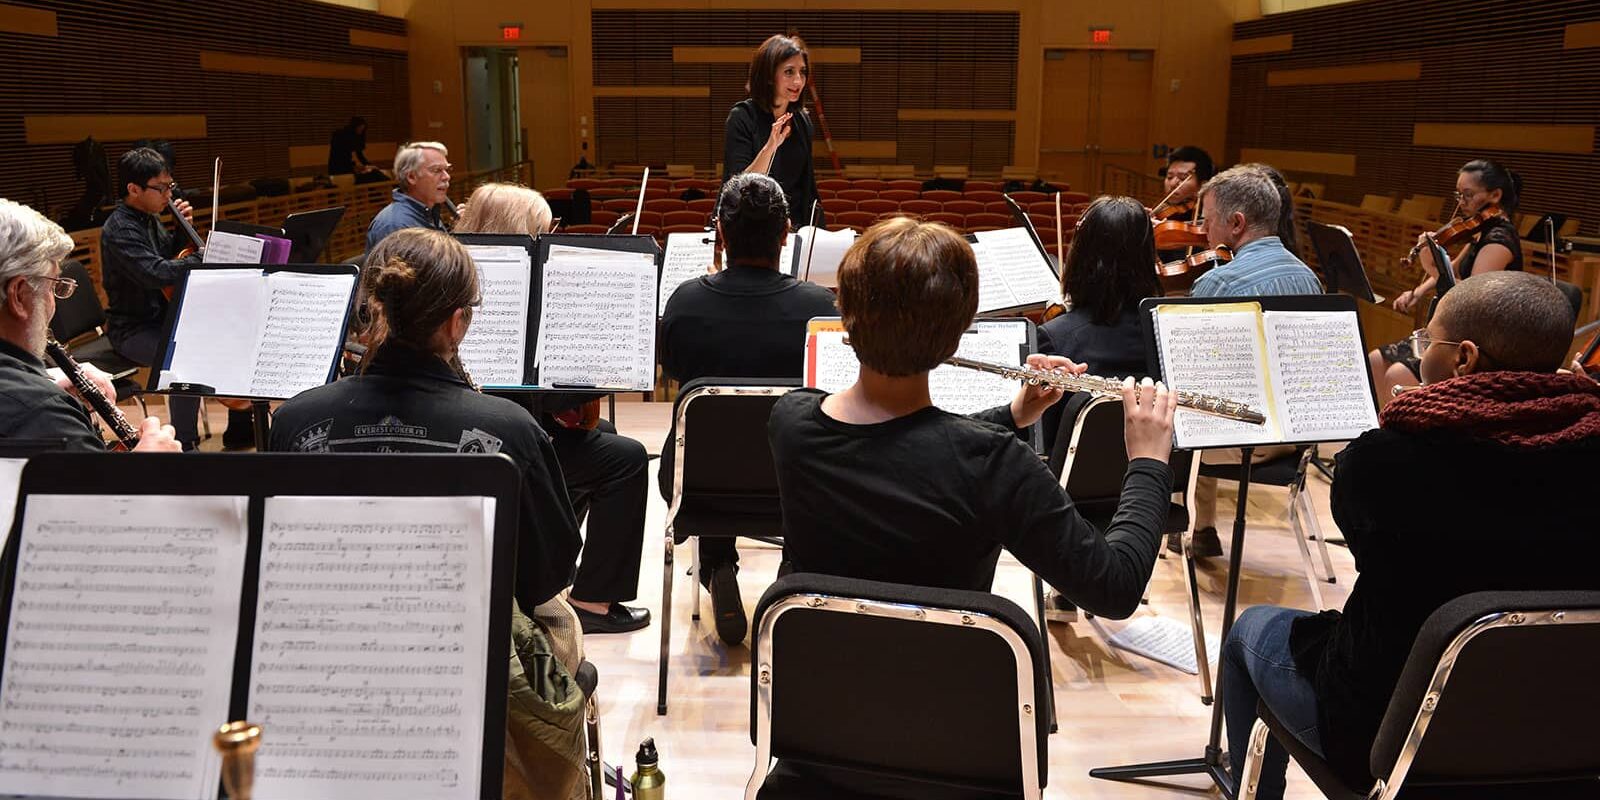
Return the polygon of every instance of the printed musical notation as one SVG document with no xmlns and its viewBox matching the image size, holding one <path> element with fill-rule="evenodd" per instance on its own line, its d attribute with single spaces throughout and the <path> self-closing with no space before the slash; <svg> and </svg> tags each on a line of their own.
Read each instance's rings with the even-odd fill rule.
<svg viewBox="0 0 1600 800">
<path fill-rule="evenodd" d="M 476 779 L 481 770 L 489 591 L 487 578 L 493 501 L 478 497 L 414 498 L 275 497 L 266 501 L 248 716 L 271 732 L 258 754 L 257 793 L 314 800 L 390 794 L 396 782 L 405 784 L 407 797 L 477 796 Z"/>
<path fill-rule="evenodd" d="M 1298 441 L 1351 439 L 1378 425 L 1376 406 L 1370 386 L 1356 312 L 1267 312 L 1263 316 L 1279 414 L 1285 438 Z"/>
<path fill-rule="evenodd" d="M 1017 391 L 1018 383 L 1003 377 L 942 364 L 930 373 L 929 384 L 931 398 L 938 407 L 956 414 L 969 414 L 1009 403 Z M 845 341 L 844 331 L 814 331 L 807 338 L 807 354 L 806 385 L 834 393 L 849 387 L 858 377 L 859 364 L 854 351 Z M 973 359 L 1020 366 L 1027 339 L 1026 321 L 1018 319 L 978 320 L 962 338 L 956 354 Z"/>
<path fill-rule="evenodd" d="M 343 343 L 340 339 L 354 280 L 353 276 L 311 274 L 280 271 L 267 276 L 265 310 L 250 376 L 248 395 L 262 397 L 286 398 L 328 382 Z"/>
<path fill-rule="evenodd" d="M 18 552 L 17 583 L 9 629 L 4 680 L 0 685 L 0 787 L 19 794 L 97 798 L 137 797 L 187 799 L 212 796 L 218 777 L 207 729 L 227 718 L 246 544 L 246 497 L 33 495 L 28 498 Z"/>
<path fill-rule="evenodd" d="M 531 258 L 527 249 L 521 246 L 467 245 L 468 250 L 478 268 L 481 303 L 474 311 L 472 323 L 459 347 L 460 359 L 475 381 L 484 386 L 519 386 L 525 383 L 525 359 L 532 279 Z"/>
<path fill-rule="evenodd" d="M 539 384 L 546 386 L 562 385 L 647 391 L 654 386 L 657 276 L 654 255 L 553 245 L 543 270 L 542 313 L 538 335 Z"/>
<path fill-rule="evenodd" d="M 1048 261 L 1035 244 L 1024 227 L 980 232 L 974 235 L 978 241 L 972 244 L 979 272 L 979 314 L 1003 309 L 1047 304 L 1060 297 L 1060 286 Z"/>
<path fill-rule="evenodd" d="M 1181 409 L 1177 411 L 1174 424 L 1177 446 L 1184 448 L 1228 447 L 1281 441 L 1269 393 L 1265 358 L 1259 324 L 1260 311 L 1255 304 L 1229 304 L 1221 306 L 1159 306 L 1154 312 L 1165 380 L 1173 389 L 1202 392 L 1237 400 L 1264 412 L 1267 424 L 1257 425 Z"/>
<path fill-rule="evenodd" d="M 680 232 L 668 234 L 665 249 L 659 289 L 658 317 L 663 315 L 669 299 L 680 285 L 708 274 L 712 266 L 715 245 L 710 232 Z"/>
</svg>

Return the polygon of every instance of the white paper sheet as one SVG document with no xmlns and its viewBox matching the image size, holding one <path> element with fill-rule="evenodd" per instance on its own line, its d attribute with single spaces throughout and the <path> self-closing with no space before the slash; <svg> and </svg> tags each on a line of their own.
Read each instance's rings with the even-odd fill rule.
<svg viewBox="0 0 1600 800">
<path fill-rule="evenodd" d="M 264 240 L 251 236 L 213 230 L 209 233 L 202 261 L 207 264 L 260 264 L 265 244 Z"/>
<path fill-rule="evenodd" d="M 936 406 L 953 413 L 968 414 L 1010 403 L 1016 392 L 1019 383 L 1000 376 L 948 365 L 942 365 L 930 373 L 929 384 L 931 398 Z M 822 331 L 807 338 L 807 354 L 806 385 L 832 393 L 846 389 L 857 379 L 859 363 L 852 348 L 844 342 L 845 334 L 840 331 Z M 1025 363 L 1022 351 L 1027 341 L 1026 321 L 1020 320 L 978 320 L 962 338 L 956 354 L 968 358 L 1013 366 Z"/>
<path fill-rule="evenodd" d="M 980 280 L 978 312 L 983 313 L 1010 308 L 1044 305 L 1060 298 L 1060 287 L 1057 277 L 1025 228 L 1015 228 L 980 232 L 975 235 L 978 241 L 972 245 L 976 256 Z"/>
<path fill-rule="evenodd" d="M 686 282 L 707 275 L 712 267 L 715 244 L 709 232 L 668 233 L 660 281 L 657 315 L 662 315 L 670 298 L 679 286 Z"/>
<path fill-rule="evenodd" d="M 0 536 L 0 551 L 4 550 L 9 541 L 9 537 L 13 526 L 15 509 L 22 471 L 27 459 L 7 459 L 0 459 L 0 525 L 4 526 Z"/>
<path fill-rule="evenodd" d="M 341 334 L 356 278 L 349 274 L 329 275 L 281 271 L 265 274 L 259 269 L 216 269 L 191 272 L 184 291 L 183 304 L 167 367 L 162 371 L 157 388 L 165 389 L 178 382 L 208 384 L 221 396 L 248 396 L 284 399 L 327 382 L 342 345 Z"/>
<path fill-rule="evenodd" d="M 1256 306 L 1250 302 L 1248 310 L 1226 311 L 1201 311 L 1202 305 L 1166 305 L 1153 310 L 1164 378 L 1172 389 L 1202 392 L 1242 402 L 1263 413 L 1267 419 L 1265 425 L 1256 425 L 1183 409 L 1177 411 L 1174 424 L 1177 447 L 1189 449 L 1236 446 L 1282 441 L 1268 383 L 1266 361 Z"/>
<path fill-rule="evenodd" d="M 552 246 L 543 271 L 542 311 L 537 346 L 540 385 L 647 391 L 654 387 L 657 274 L 653 255 L 567 246 Z"/>
<path fill-rule="evenodd" d="M 228 718 L 247 537 L 245 496 L 185 496 L 34 495 L 28 498 L 22 534 L 20 563 L 6 648 L 6 668 L 0 692 L 0 787 L 23 795 L 204 800 L 216 797 L 219 763 L 211 744 L 212 732 Z"/>
<path fill-rule="evenodd" d="M 466 245 L 478 269 L 482 303 L 474 311 L 472 322 L 458 350 L 461 361 L 474 380 L 482 386 L 519 386 L 525 383 L 525 359 L 532 279 L 531 260 L 528 250 L 521 246 Z"/>
<path fill-rule="evenodd" d="M 854 242 L 857 236 L 856 232 L 849 228 L 833 231 L 805 226 L 795 233 L 795 277 L 827 287 L 836 287 L 838 268 L 846 252 Z"/>
<path fill-rule="evenodd" d="M 256 796 L 332 800 L 356 797 L 402 797 L 426 800 L 478 797 L 481 774 L 489 615 L 488 562 L 492 553 L 492 511 L 482 497 L 276 497 L 267 499 L 248 717 L 269 731 L 257 756 Z"/>
<path fill-rule="evenodd" d="M 1269 362 L 1275 389 L 1274 393 L 1284 438 L 1293 441 L 1346 441 L 1378 426 L 1377 411 L 1371 387 L 1356 312 L 1267 312 L 1263 313 Z"/>
<path fill-rule="evenodd" d="M 1143 616 L 1131 621 L 1115 632 L 1107 634 L 1097 618 L 1094 623 L 1113 647 L 1125 650 L 1173 667 L 1192 675 L 1199 673 L 1191 628 L 1172 619 L 1154 616 Z M 1218 637 L 1208 637 L 1206 641 L 1208 660 L 1214 664 L 1220 655 L 1220 642 Z"/>
</svg>

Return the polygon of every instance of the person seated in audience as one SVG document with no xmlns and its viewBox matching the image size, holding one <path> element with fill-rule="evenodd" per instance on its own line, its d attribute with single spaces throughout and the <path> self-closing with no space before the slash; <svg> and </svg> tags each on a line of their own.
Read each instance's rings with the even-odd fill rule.
<svg viewBox="0 0 1600 800">
<path fill-rule="evenodd" d="M 1494 206 L 1501 210 L 1479 226 L 1467 245 L 1452 259 L 1452 270 L 1457 280 L 1492 271 L 1519 271 L 1523 269 L 1522 249 L 1519 235 L 1512 218 L 1519 206 L 1523 180 L 1516 172 L 1490 160 L 1480 159 L 1463 164 L 1456 177 L 1457 214 L 1468 218 Z M 1409 339 L 1381 346 L 1369 353 L 1369 361 L 1380 401 L 1387 401 L 1395 386 L 1414 384 L 1418 382 L 1420 358 L 1409 350 Z M 1401 293 L 1394 300 L 1395 311 L 1412 312 L 1420 301 L 1437 287 L 1438 273 L 1427 238 L 1430 234 L 1418 236 L 1417 262 L 1422 266 L 1423 280 L 1414 288 Z"/>
<path fill-rule="evenodd" d="M 976 313 L 979 282 L 974 252 L 960 235 L 940 224 L 898 217 L 872 226 L 848 251 L 839 271 L 839 303 L 848 339 L 860 363 L 859 380 L 838 395 L 800 388 L 776 403 L 768 427 L 780 489 L 787 551 L 795 570 L 906 584 L 990 591 L 1002 546 L 1079 606 L 1101 615 L 1121 619 L 1135 611 L 1153 568 L 1172 483 L 1169 465 L 1174 397 L 1160 384 L 1126 382 L 1123 394 L 1129 463 L 1116 519 L 1103 533 L 1081 517 L 1046 466 L 1017 435 L 1062 396 L 1057 388 L 1024 386 L 1010 404 L 963 417 L 935 408 L 929 396 L 928 373 L 953 354 Z M 1034 354 L 1027 359 L 1031 368 L 1083 371 L 1067 359 Z"/>
<path fill-rule="evenodd" d="M 577 519 L 588 517 L 584 554 L 568 597 L 586 634 L 627 632 L 645 627 L 650 621 L 649 610 L 622 605 L 637 596 L 644 532 L 648 484 L 648 455 L 642 443 L 619 435 L 611 420 L 584 423 L 583 406 L 598 402 L 602 396 L 592 393 L 535 394 L 525 392 L 500 394 L 530 410 L 551 439 Z M 518 184 L 490 183 L 477 188 L 463 208 L 454 233 L 524 234 L 535 237 L 549 231 L 553 217 L 549 205 L 538 192 Z"/>
<path fill-rule="evenodd" d="M 1215 267 L 1195 280 L 1190 296 L 1222 298 L 1312 294 L 1322 294 L 1323 288 L 1315 274 L 1297 257 L 1285 248 L 1279 233 L 1283 212 L 1283 191 L 1259 165 L 1239 165 L 1218 174 L 1202 188 L 1202 204 L 1209 247 L 1227 246 L 1233 253 L 1233 260 Z M 1211 557 L 1223 554 L 1216 526 L 1217 479 L 1203 475 L 1197 479 L 1193 506 L 1195 526 L 1191 550 L 1196 557 Z M 1206 464 L 1238 463 L 1242 452 L 1237 449 L 1206 450 L 1202 457 Z M 1253 463 L 1268 461 L 1294 452 L 1290 446 L 1261 446 L 1253 449 Z M 1172 551 L 1182 550 L 1176 536 L 1168 544 Z"/>
<path fill-rule="evenodd" d="M 1571 557 L 1592 545 L 1593 525 L 1574 512 L 1574 500 L 1588 495 L 1600 453 L 1600 386 L 1586 377 L 1559 371 L 1572 340 L 1571 306 L 1549 281 L 1521 272 L 1490 272 L 1465 280 L 1442 299 L 1431 322 L 1412 336 L 1424 386 L 1394 399 L 1381 413 L 1380 427 L 1364 434 L 1338 454 L 1331 492 L 1332 515 L 1354 556 L 1359 574 L 1341 614 L 1256 605 L 1241 614 L 1223 647 L 1221 688 L 1234 775 L 1240 776 L 1258 698 L 1353 785 L 1370 785 L 1369 751 L 1415 639 L 1430 613 L 1457 596 L 1482 591 L 1600 589 L 1600 576 L 1584 559 Z M 1258 797 L 1283 796 L 1286 753 L 1270 738 Z M 1397 502 L 1397 488 L 1410 502 Z"/>
<path fill-rule="evenodd" d="M 395 156 L 394 167 L 396 187 L 393 191 L 391 203 L 377 213 L 370 224 L 366 239 L 366 247 L 369 254 L 388 236 L 398 230 L 415 227 L 442 230 L 446 229 L 440 215 L 439 206 L 447 201 L 452 166 L 448 161 L 448 151 L 443 144 L 436 142 L 412 142 L 401 147 Z"/>
<path fill-rule="evenodd" d="M 550 601 L 570 585 L 581 540 L 551 439 L 525 409 L 507 400 L 478 393 L 456 355 L 480 299 L 477 269 L 465 247 L 444 232 L 409 228 L 395 233 L 369 255 L 362 289 L 372 312 L 362 374 L 308 390 L 284 402 L 273 415 L 270 450 L 290 452 L 504 453 L 516 463 L 523 476 L 517 547 L 516 600 L 526 610 Z"/>
<path fill-rule="evenodd" d="M 788 230 L 789 210 L 782 187 L 771 177 L 747 171 L 733 176 L 722 188 L 718 208 L 717 239 L 725 249 L 726 269 L 678 285 L 665 307 L 658 335 L 659 361 L 665 375 L 683 384 L 699 378 L 802 378 L 806 322 L 812 318 L 837 314 L 832 294 L 822 286 L 798 280 L 780 270 L 780 254 Z M 700 581 L 709 589 L 719 637 L 732 646 L 744 641 L 748 624 L 737 581 L 738 559 L 734 538 L 698 538 Z M 675 429 L 663 445 L 659 476 L 661 495 L 670 502 L 675 454 Z"/>
<path fill-rule="evenodd" d="M 71 451 L 104 452 L 106 444 L 81 400 L 76 399 L 72 381 L 57 369 L 46 369 L 43 358 L 50 321 L 55 312 L 57 299 L 66 299 L 76 291 L 94 291 L 92 286 L 79 287 L 73 279 L 61 277 L 60 265 L 75 245 L 63 229 L 31 208 L 0 197 L 0 439 L 22 439 L 62 443 Z M 172 426 L 162 425 L 156 417 L 147 417 L 140 426 L 138 452 L 180 451 Z M 80 367 L 113 404 L 117 395 L 109 375 L 87 363 Z"/>
<path fill-rule="evenodd" d="M 180 255 L 181 251 L 192 244 L 186 236 L 173 236 L 159 218 L 175 188 L 168 159 L 155 149 L 142 147 L 129 150 L 118 162 L 118 180 L 125 194 L 102 227 L 100 238 L 104 288 L 108 297 L 107 332 L 115 352 L 135 363 L 152 367 L 163 346 L 169 301 L 167 295 L 189 269 L 202 262 L 200 254 Z M 185 450 L 198 447 L 201 400 L 195 396 L 168 395 L 166 402 L 174 429 Z M 224 444 L 229 450 L 253 445 L 253 421 L 247 404 L 230 410 Z M 172 202 L 178 213 L 193 220 L 189 202 L 179 199 Z"/>
</svg>

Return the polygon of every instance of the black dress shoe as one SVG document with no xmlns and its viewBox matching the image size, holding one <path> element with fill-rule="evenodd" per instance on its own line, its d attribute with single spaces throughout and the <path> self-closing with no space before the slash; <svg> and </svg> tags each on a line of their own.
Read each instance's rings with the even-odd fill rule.
<svg viewBox="0 0 1600 800">
<path fill-rule="evenodd" d="M 597 614 L 574 605 L 572 607 L 580 622 L 584 635 L 632 632 L 648 626 L 651 616 L 648 609 L 627 606 L 614 601 L 606 614 Z"/>
<path fill-rule="evenodd" d="M 1217 528 L 1209 526 L 1195 531 L 1190 546 L 1195 558 L 1220 557 L 1223 553 Z"/>
<path fill-rule="evenodd" d="M 743 643 L 748 629 L 748 623 L 737 579 L 737 568 L 730 564 L 713 568 L 708 575 L 706 585 L 710 595 L 717 632 L 724 643 L 730 646 L 737 646 Z"/>
</svg>

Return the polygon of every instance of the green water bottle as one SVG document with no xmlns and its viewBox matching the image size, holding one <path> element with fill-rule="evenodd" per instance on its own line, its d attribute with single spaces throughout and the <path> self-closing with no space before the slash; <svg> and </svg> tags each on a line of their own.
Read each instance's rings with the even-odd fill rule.
<svg viewBox="0 0 1600 800">
<path fill-rule="evenodd" d="M 664 800 L 666 779 L 664 774 L 659 768 L 659 757 L 653 738 L 647 738 L 641 743 L 636 756 L 636 770 L 631 779 L 634 800 Z"/>
</svg>

